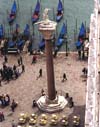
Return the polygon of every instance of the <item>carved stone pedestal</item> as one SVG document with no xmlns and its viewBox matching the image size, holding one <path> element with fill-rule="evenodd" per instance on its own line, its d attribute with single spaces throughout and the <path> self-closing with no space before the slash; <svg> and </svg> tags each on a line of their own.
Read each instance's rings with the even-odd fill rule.
<svg viewBox="0 0 100 127">
<path fill-rule="evenodd" d="M 39 109 L 46 112 L 52 113 L 53 112 L 57 112 L 63 110 L 64 108 L 67 104 L 68 103 L 66 99 L 62 96 L 58 95 L 59 96 L 55 96 L 57 97 L 53 100 L 49 100 L 47 96 L 41 96 L 37 102 Z"/>
</svg>

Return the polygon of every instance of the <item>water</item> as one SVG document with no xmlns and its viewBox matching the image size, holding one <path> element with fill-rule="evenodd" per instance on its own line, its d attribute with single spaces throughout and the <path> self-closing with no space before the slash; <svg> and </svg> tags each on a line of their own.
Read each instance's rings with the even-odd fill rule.
<svg viewBox="0 0 100 127">
<path fill-rule="evenodd" d="M 82 22 L 86 23 L 87 28 L 89 25 L 90 19 L 90 15 L 93 11 L 93 4 L 94 4 L 93 0 L 64 0 L 64 17 L 62 21 L 57 25 L 57 33 L 59 33 L 62 23 L 67 20 L 68 30 L 68 36 L 69 46 L 70 50 L 74 50 L 75 49 L 74 42 L 73 37 L 74 39 L 74 30 L 76 30 L 76 18 L 77 20 L 77 34 L 79 31 L 79 29 Z M 33 31 L 31 24 L 31 19 L 32 9 L 34 9 L 35 5 L 37 0 L 17 0 L 19 4 L 19 10 L 18 15 L 15 22 L 14 21 L 14 26 L 17 23 L 19 23 L 21 27 L 21 31 L 23 31 L 24 28 L 26 23 L 30 24 L 32 33 Z M 5 25 L 5 29 L 7 34 L 9 33 L 10 28 L 7 22 L 7 14 L 10 9 L 12 5 L 13 0 L 0 0 L 0 24 L 4 23 L 3 24 Z M 51 20 L 55 19 L 54 18 L 53 13 L 53 7 L 54 9 L 54 13 L 56 13 L 57 3 L 58 5 L 58 0 L 41 0 L 41 6 L 42 4 L 41 12 L 41 16 L 40 20 L 42 19 L 42 15 L 44 8 L 49 7 L 47 8 L 51 8 L 51 10 L 49 14 Z M 35 43 L 38 43 L 39 39 L 39 32 L 37 30 L 37 26 L 35 26 Z"/>
</svg>

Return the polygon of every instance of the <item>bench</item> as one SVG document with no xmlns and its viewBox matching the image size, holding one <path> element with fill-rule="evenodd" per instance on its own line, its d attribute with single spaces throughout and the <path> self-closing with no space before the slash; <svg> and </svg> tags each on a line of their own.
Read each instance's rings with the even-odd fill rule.
<svg viewBox="0 0 100 127">
<path fill-rule="evenodd" d="M 18 53 L 18 49 L 16 48 L 8 48 L 8 51 L 7 49 L 8 54 L 14 54 Z"/>
</svg>

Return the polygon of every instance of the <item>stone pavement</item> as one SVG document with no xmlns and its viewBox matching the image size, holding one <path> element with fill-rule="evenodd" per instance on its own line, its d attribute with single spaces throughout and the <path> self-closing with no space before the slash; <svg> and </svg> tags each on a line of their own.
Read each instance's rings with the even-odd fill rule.
<svg viewBox="0 0 100 127">
<path fill-rule="evenodd" d="M 23 60 L 25 67 L 25 72 L 16 80 L 10 81 L 7 85 L 4 81 L 2 84 L 2 87 L 0 87 L 0 95 L 3 94 L 8 94 L 11 96 L 11 100 L 14 99 L 18 102 L 18 107 L 16 108 L 14 113 L 12 113 L 10 108 L 9 106 L 5 108 L 1 109 L 0 107 L 0 111 L 3 111 L 5 115 L 5 120 L 4 122 L 0 122 L 0 127 L 11 127 L 11 123 L 13 119 L 17 122 L 18 120 L 19 113 L 20 113 L 24 112 L 29 114 L 34 113 L 36 113 L 40 115 L 42 112 L 37 109 L 39 108 L 32 108 L 32 102 L 35 98 L 36 101 L 41 95 L 41 89 L 43 88 L 46 93 L 47 91 L 46 71 L 46 67 L 45 58 L 44 56 L 38 56 L 37 63 L 32 65 L 31 63 L 32 57 L 33 56 L 23 54 Z M 57 90 L 59 94 L 63 95 L 67 92 L 69 93 L 70 97 L 73 97 L 74 103 L 75 104 L 74 108 L 71 108 L 71 109 L 66 106 L 66 107 L 62 112 L 56 113 L 60 115 L 64 114 L 71 120 L 73 115 L 79 115 L 81 118 L 81 127 L 83 127 L 85 114 L 85 100 L 86 86 L 86 82 L 82 76 L 82 71 L 83 67 L 87 67 L 87 61 L 79 61 L 76 53 L 69 53 L 69 56 L 66 58 L 65 54 L 59 54 L 55 60 L 54 58 L 54 68 L 55 76 L 56 90 Z M 8 58 L 8 64 L 10 65 L 17 64 L 17 58 L 18 56 L 9 55 Z M 39 69 L 42 68 L 43 70 L 43 77 L 42 77 L 37 80 L 37 76 L 39 75 Z M 61 83 L 63 73 L 66 73 L 67 77 L 68 80 L 62 83 L 62 81 Z M 4 59 L 0 57 L 0 65 L 2 65 L 3 60 L 1 59 Z"/>
</svg>

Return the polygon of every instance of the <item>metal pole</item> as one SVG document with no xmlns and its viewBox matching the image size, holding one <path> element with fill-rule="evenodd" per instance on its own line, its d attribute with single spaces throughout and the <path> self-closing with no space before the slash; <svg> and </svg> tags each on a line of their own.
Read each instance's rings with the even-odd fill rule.
<svg viewBox="0 0 100 127">
<path fill-rule="evenodd" d="M 67 24 L 67 19 L 66 22 L 66 35 L 65 39 L 66 43 L 66 56 L 68 56 L 68 43 L 67 39 L 68 37 Z"/>
<path fill-rule="evenodd" d="M 76 19 L 76 24 L 75 28 L 76 30 L 75 31 L 75 35 L 77 39 L 77 17 Z"/>
<path fill-rule="evenodd" d="M 65 40 L 66 42 L 66 56 L 68 56 L 68 46 L 67 35 L 65 39 L 67 40 Z"/>
<path fill-rule="evenodd" d="M 5 20 L 3 20 L 4 28 L 4 38 L 6 36 L 5 29 Z"/>
<path fill-rule="evenodd" d="M 34 24 L 32 25 L 33 29 L 33 35 L 35 35 L 34 30 Z"/>
<path fill-rule="evenodd" d="M 53 20 L 55 20 L 55 16 L 54 9 L 53 7 Z"/>
<path fill-rule="evenodd" d="M 64 0 L 63 1 L 63 11 L 64 9 Z"/>
<path fill-rule="evenodd" d="M 74 28 L 74 42 L 76 42 L 76 33 Z"/>
<path fill-rule="evenodd" d="M 18 10 L 20 9 L 19 6 L 19 0 L 17 0 Z"/>
<path fill-rule="evenodd" d="M 86 20 L 85 22 L 85 30 L 86 28 Z M 85 37 L 86 39 L 87 29 L 86 31 Z"/>
</svg>

